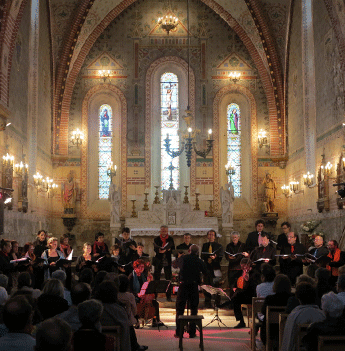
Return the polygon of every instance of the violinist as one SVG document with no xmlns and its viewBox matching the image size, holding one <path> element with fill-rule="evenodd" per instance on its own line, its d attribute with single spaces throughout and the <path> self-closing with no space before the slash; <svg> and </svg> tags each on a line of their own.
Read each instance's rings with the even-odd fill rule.
<svg viewBox="0 0 345 351">
<path fill-rule="evenodd" d="M 242 272 L 240 264 L 241 259 L 248 256 L 248 253 L 244 252 L 244 243 L 239 242 L 240 234 L 236 231 L 231 232 L 231 241 L 226 247 L 225 256 L 229 263 L 228 266 L 228 282 L 229 288 L 233 288 Z M 241 252 L 244 255 L 240 255 Z M 231 256 L 237 254 L 237 256 Z"/>
<path fill-rule="evenodd" d="M 247 258 L 242 258 L 240 264 L 243 272 L 242 276 L 238 278 L 238 286 L 231 300 L 233 305 L 234 313 L 236 319 L 239 323 L 234 327 L 236 329 L 245 327 L 245 323 L 243 317 L 241 309 L 241 304 L 251 304 L 252 298 L 256 296 L 256 287 L 260 281 L 260 275 L 258 271 L 251 269 L 251 261 Z"/>
<path fill-rule="evenodd" d="M 152 327 L 162 326 L 164 324 L 160 322 L 159 309 L 159 305 L 158 301 L 154 299 L 154 294 L 146 295 L 141 294 L 141 289 L 144 284 L 153 280 L 151 273 L 146 275 L 145 270 L 146 266 L 143 260 L 139 259 L 139 260 L 133 262 L 133 272 L 128 276 L 129 282 L 129 288 L 136 298 L 138 311 L 138 315 L 145 315 L 145 313 L 140 314 L 140 310 L 153 306 L 154 310 L 152 325 Z"/>
</svg>

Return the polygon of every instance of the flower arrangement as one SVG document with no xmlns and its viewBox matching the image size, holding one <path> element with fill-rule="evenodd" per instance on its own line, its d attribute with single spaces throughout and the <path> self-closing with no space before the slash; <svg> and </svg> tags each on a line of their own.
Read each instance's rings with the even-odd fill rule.
<svg viewBox="0 0 345 351">
<path fill-rule="evenodd" d="M 311 220 L 306 222 L 301 225 L 301 229 L 308 234 L 308 244 L 311 246 L 315 245 L 314 244 L 314 240 L 316 236 L 320 236 L 324 239 L 325 238 L 325 234 L 321 231 L 320 232 L 316 232 L 315 230 L 321 223 L 321 221 L 315 221 Z"/>
</svg>

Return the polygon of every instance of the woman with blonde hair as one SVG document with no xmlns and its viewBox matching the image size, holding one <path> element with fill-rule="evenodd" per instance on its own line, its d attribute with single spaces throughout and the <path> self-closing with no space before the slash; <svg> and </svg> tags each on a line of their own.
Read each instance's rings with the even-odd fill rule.
<svg viewBox="0 0 345 351">
<path fill-rule="evenodd" d="M 78 258 L 76 262 L 76 272 L 79 273 L 85 268 L 91 268 L 92 264 L 94 261 L 92 258 L 91 251 L 92 253 L 92 247 L 91 243 L 87 242 L 85 242 L 83 246 L 83 254 L 80 256 Z"/>
<path fill-rule="evenodd" d="M 64 254 L 60 251 L 57 248 L 58 244 L 58 240 L 56 237 L 52 237 L 47 240 L 48 249 L 44 250 L 41 257 L 45 260 L 44 265 L 45 263 L 45 280 L 50 279 L 51 275 L 55 270 L 62 269 L 57 262 L 61 259 L 65 259 Z"/>
</svg>

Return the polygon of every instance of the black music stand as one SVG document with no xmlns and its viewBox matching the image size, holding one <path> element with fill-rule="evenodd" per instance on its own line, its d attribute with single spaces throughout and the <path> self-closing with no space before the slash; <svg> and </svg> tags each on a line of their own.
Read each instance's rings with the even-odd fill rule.
<svg viewBox="0 0 345 351">
<path fill-rule="evenodd" d="M 156 297 L 158 293 L 166 293 L 170 285 L 170 281 L 166 280 L 152 280 L 148 285 L 146 289 L 145 294 L 155 294 Z M 162 326 L 166 327 L 168 330 L 168 328 L 169 327 L 159 320 L 158 322 L 157 320 L 157 327 L 159 332 L 160 326 L 159 324 L 162 323 Z"/>
<path fill-rule="evenodd" d="M 230 300 L 231 300 L 229 296 L 220 288 L 216 288 L 209 285 L 201 285 L 201 288 L 211 295 L 217 295 L 218 297 L 218 301 L 220 301 L 221 297 L 222 296 L 226 297 Z M 222 321 L 218 314 L 219 304 L 218 306 L 216 302 L 217 300 L 216 298 L 214 304 L 214 309 L 216 312 L 216 313 L 212 320 L 206 325 L 204 326 L 206 327 L 211 324 L 215 321 L 217 321 L 220 328 L 221 330 L 221 324 L 225 327 L 227 327 Z"/>
</svg>

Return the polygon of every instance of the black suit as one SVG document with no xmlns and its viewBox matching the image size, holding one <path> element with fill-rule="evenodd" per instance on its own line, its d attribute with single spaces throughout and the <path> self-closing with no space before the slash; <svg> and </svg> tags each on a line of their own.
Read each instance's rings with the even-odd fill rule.
<svg viewBox="0 0 345 351">
<path fill-rule="evenodd" d="M 289 258 L 283 259 L 281 256 L 279 259 L 280 265 L 280 269 L 281 273 L 286 274 L 290 280 L 292 285 L 296 284 L 296 279 L 299 275 L 303 274 L 303 264 L 301 256 L 294 259 Z M 296 242 L 293 246 L 294 248 L 293 253 L 290 243 L 283 247 L 280 254 L 303 254 L 306 252 L 306 248 L 303 245 Z"/>
<path fill-rule="evenodd" d="M 261 258 L 269 259 L 269 262 L 273 267 L 276 263 L 276 249 L 270 244 L 269 244 L 265 247 L 261 246 L 256 248 L 252 253 L 251 252 L 250 258 L 252 262 L 259 260 Z M 257 270 L 259 270 L 261 265 L 264 261 L 259 261 L 261 262 L 256 263 L 254 267 Z"/>
<path fill-rule="evenodd" d="M 201 258 L 206 263 L 207 273 L 204 277 L 204 282 L 206 285 L 217 286 L 219 283 L 215 281 L 215 277 L 214 270 L 221 270 L 220 264 L 223 254 L 223 248 L 221 244 L 214 242 L 208 242 L 203 244 L 202 249 Z M 215 255 L 217 256 L 214 260 L 210 259 L 210 255 L 205 254 L 209 252 L 209 248 L 210 244 L 212 248 L 212 252 L 217 251 Z M 205 299 L 205 305 L 210 304 L 211 300 L 211 295 L 205 292 L 204 291 Z"/>
<path fill-rule="evenodd" d="M 249 232 L 245 245 L 245 249 L 247 252 L 251 252 L 252 251 L 257 247 L 259 246 L 258 240 L 259 236 L 259 232 L 258 231 L 254 231 L 250 233 Z M 268 235 L 266 232 L 262 231 L 261 234 L 265 233 Z"/>
<path fill-rule="evenodd" d="M 242 255 L 237 255 L 234 259 L 230 259 L 228 254 L 225 253 L 225 258 L 229 261 L 228 270 L 228 284 L 230 288 L 236 285 L 237 280 L 239 276 L 240 276 L 242 272 L 240 264 L 240 262 L 243 257 Z M 225 251 L 230 253 L 233 254 L 244 252 L 244 244 L 239 241 L 237 245 L 235 246 L 233 242 L 229 243 L 226 247 Z"/>
</svg>

